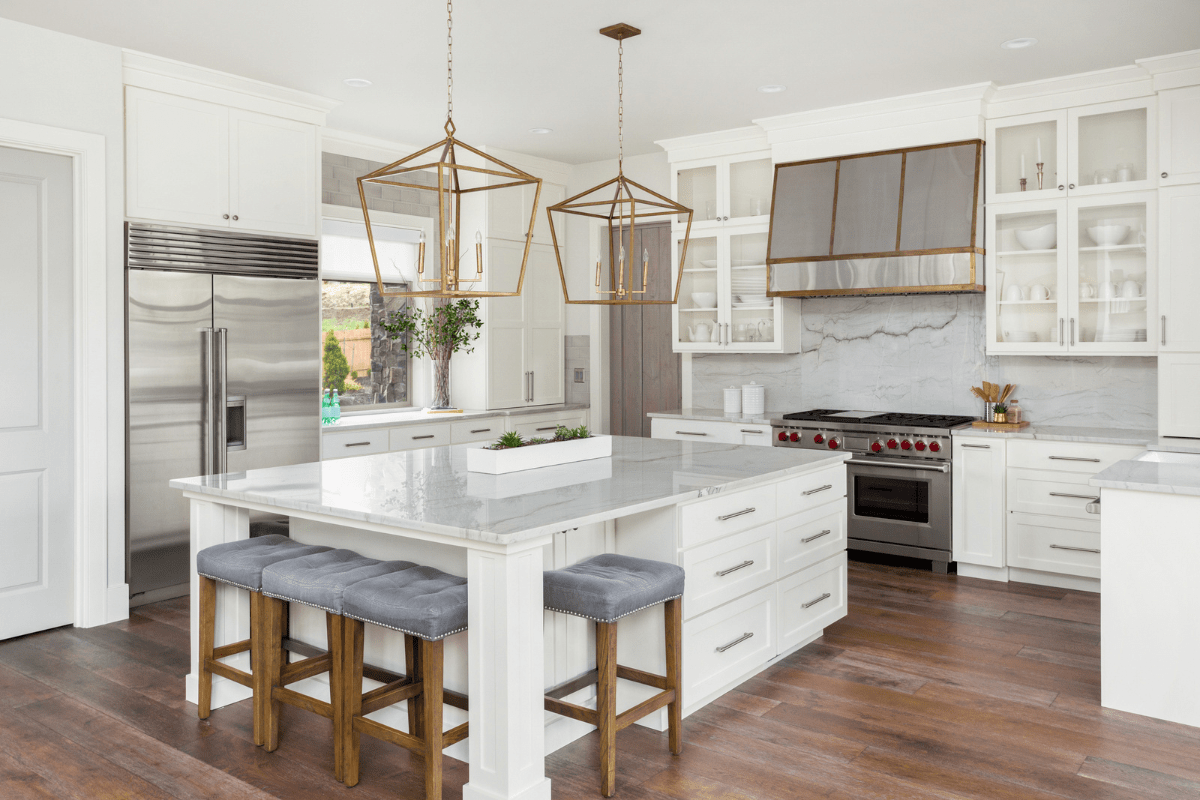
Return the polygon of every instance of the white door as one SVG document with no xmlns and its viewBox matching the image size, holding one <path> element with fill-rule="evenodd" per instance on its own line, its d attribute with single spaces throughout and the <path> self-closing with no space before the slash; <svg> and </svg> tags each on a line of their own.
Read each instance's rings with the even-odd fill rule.
<svg viewBox="0 0 1200 800">
<path fill-rule="evenodd" d="M 509 408 L 527 405 L 530 391 L 526 339 L 527 334 L 525 297 L 519 296 L 488 298 L 487 303 L 486 337 L 487 335 L 488 408 Z M 497 287 L 516 287 L 524 245 L 519 243 L 489 239 L 487 264 L 486 269 L 490 270 L 489 285 Z M 522 293 L 529 292 L 528 272 Z"/>
<path fill-rule="evenodd" d="M 1159 189 L 1160 212 L 1159 227 L 1159 265 L 1158 269 L 1159 303 L 1157 325 L 1151 325 L 1152 336 L 1156 333 L 1160 352 L 1200 352 L 1200 316 L 1196 312 L 1196 299 L 1200 297 L 1200 271 L 1196 268 L 1200 260 L 1200 184 Z"/>
<path fill-rule="evenodd" d="M 1200 85 L 1161 92 L 1159 96 L 1159 151 L 1160 185 L 1192 183 L 1200 181 L 1200 136 L 1196 135 L 1200 128 Z"/>
<path fill-rule="evenodd" d="M 1158 356 L 1158 431 L 1160 436 L 1200 438 L 1200 416 L 1195 413 L 1195 399 L 1200 393 L 1200 353 L 1163 353 Z"/>
<path fill-rule="evenodd" d="M 233 227 L 309 235 L 315 233 L 318 190 L 316 176 L 317 151 L 314 125 L 232 108 L 229 112 L 229 210 Z"/>
<path fill-rule="evenodd" d="M 212 227 L 228 227 L 231 215 L 229 204 L 229 110 L 218 105 L 129 86 L 126 91 L 126 213 L 130 217 Z"/>
<path fill-rule="evenodd" d="M 556 404 L 564 402 L 565 357 L 564 352 L 565 305 L 553 247 L 533 244 L 529 257 L 523 294 L 526 305 L 529 349 L 528 361 L 531 374 L 529 404 L 534 405 Z"/>
<path fill-rule="evenodd" d="M 73 571 L 74 481 L 72 377 L 73 302 L 72 161 L 67 157 L 0 147 L 0 286 L 0 338 L 5 344 L 4 365 L 9 387 L 0 421 L 0 612 L 0 640 L 73 622 Z"/>
<path fill-rule="evenodd" d="M 958 562 L 996 567 L 1005 567 L 1006 472 L 1005 440 L 997 438 L 953 436 L 953 492 L 952 517 L 953 559 Z"/>
</svg>

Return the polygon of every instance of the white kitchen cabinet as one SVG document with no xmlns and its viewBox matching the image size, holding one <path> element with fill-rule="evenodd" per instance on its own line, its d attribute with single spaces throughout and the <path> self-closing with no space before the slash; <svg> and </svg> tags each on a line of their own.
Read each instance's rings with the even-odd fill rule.
<svg viewBox="0 0 1200 800">
<path fill-rule="evenodd" d="M 955 562 L 998 568 L 1005 568 L 1006 468 L 1006 440 L 998 437 L 972 437 L 954 435 L 953 442 L 952 558 Z"/>
<path fill-rule="evenodd" d="M 1188 353 L 1162 352 L 1158 358 L 1158 431 L 1161 436 L 1200 438 L 1200 415 L 1196 407 L 1196 398 L 1200 396 L 1200 353 Z"/>
<path fill-rule="evenodd" d="M 1028 354 L 1151 355 L 1156 352 L 1158 286 L 1156 225 L 1157 193 L 1148 191 L 999 204 L 988 208 L 987 351 L 991 354 Z"/>
<path fill-rule="evenodd" d="M 588 411 L 581 410 L 552 412 L 545 414 L 524 414 L 505 418 L 504 430 L 517 432 L 525 439 L 537 437 L 550 438 L 556 429 L 561 426 L 573 428 L 582 425 L 588 424 Z"/>
<path fill-rule="evenodd" d="M 524 243 L 529 230 L 530 216 L 534 213 L 533 228 L 533 242 L 548 245 L 552 243 L 546 209 L 550 206 L 562 201 L 565 197 L 565 187 L 557 183 L 543 182 L 539 198 L 536 185 L 528 184 L 521 186 L 488 191 L 488 237 Z M 493 184 L 504 184 L 508 179 L 492 177 Z M 536 214 L 534 210 L 535 196 L 537 200 Z M 559 242 L 560 246 L 565 245 L 564 240 Z M 559 236 L 564 235 L 560 229 Z"/>
<path fill-rule="evenodd" d="M 735 155 L 674 163 L 672 173 L 672 196 L 681 204 L 693 210 L 692 222 L 694 231 L 704 231 L 721 227 L 729 223 L 746 222 L 768 225 L 774 176 L 774 168 L 769 151 L 754 151 Z M 686 217 L 681 215 L 676 220 L 676 224 L 686 223 Z"/>
<path fill-rule="evenodd" d="M 651 438 L 765 446 L 771 446 L 771 425 L 708 420 L 691 420 L 663 417 L 654 417 L 651 421 Z"/>
<path fill-rule="evenodd" d="M 1197 301 L 1200 297 L 1200 220 L 1200 184 L 1165 188 L 1159 191 L 1160 214 L 1157 239 L 1159 247 L 1159 318 L 1156 332 L 1159 344 L 1159 352 L 1200 352 L 1200 316 L 1197 312 Z"/>
<path fill-rule="evenodd" d="M 316 166 L 319 158 L 315 125 L 131 86 L 126 88 L 126 213 L 127 217 L 190 225 L 315 236 L 318 190 Z"/>
<path fill-rule="evenodd" d="M 1163 91 L 1158 94 L 1159 183 L 1163 186 L 1200 182 L 1200 85 Z"/>
</svg>

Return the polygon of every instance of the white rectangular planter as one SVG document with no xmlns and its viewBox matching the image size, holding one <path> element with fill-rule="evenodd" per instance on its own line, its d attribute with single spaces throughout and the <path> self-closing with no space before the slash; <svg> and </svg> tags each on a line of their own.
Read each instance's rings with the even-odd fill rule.
<svg viewBox="0 0 1200 800">
<path fill-rule="evenodd" d="M 467 450 L 467 472 L 479 472 L 491 474 L 502 474 L 612 456 L 612 436 L 592 436 L 586 439 L 579 439 L 498 450 L 491 450 L 484 448 Z"/>
</svg>

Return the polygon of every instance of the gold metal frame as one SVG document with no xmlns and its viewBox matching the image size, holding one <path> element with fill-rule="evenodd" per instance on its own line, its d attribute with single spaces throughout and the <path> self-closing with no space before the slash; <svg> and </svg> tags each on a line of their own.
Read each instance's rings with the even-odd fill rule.
<svg viewBox="0 0 1200 800">
<path fill-rule="evenodd" d="M 446 138 L 424 149 L 358 178 L 358 189 L 379 290 L 383 297 L 469 298 L 516 296 L 520 294 L 531 244 L 542 180 L 454 138 L 454 127 L 451 120 L 446 123 Z M 418 283 L 437 283 L 439 287 L 426 290 L 385 291 L 373 236 L 367 200 L 364 185 L 370 183 L 429 191 L 431 187 L 395 178 L 413 172 L 435 168 L 437 172 L 439 278 L 424 279 L 425 242 L 420 243 L 418 258 Z M 461 246 L 461 201 L 464 194 L 528 185 L 537 185 L 528 226 L 517 286 L 514 291 L 487 291 L 463 287 L 482 281 L 484 276 L 483 244 L 477 241 L 475 249 L 475 272 L 470 278 L 460 274 Z M 504 183 L 463 188 L 459 176 L 463 171 L 486 176 L 497 176 L 508 180 Z M 458 163 L 455 147 L 461 147 L 499 169 L 476 167 Z M 436 162 L 411 163 L 440 148 L 441 152 Z"/>
<path fill-rule="evenodd" d="M 867 295 L 984 292 L 985 286 L 977 281 L 977 256 L 986 254 L 984 248 L 978 245 L 979 199 L 984 141 L 980 139 L 970 139 L 932 145 L 919 146 L 776 164 L 772 192 L 772 211 L 768 233 L 767 270 L 767 295 L 771 297 L 820 297 L 850 295 Z M 971 144 L 976 145 L 970 245 L 962 247 L 900 251 L 899 247 L 902 227 L 906 161 L 908 153 L 933 149 L 956 147 Z M 901 154 L 901 174 L 896 229 L 896 249 L 891 251 L 845 254 L 833 254 L 841 161 L 892 154 Z M 780 264 L 822 262 L 853 259 L 946 254 L 970 253 L 970 283 L 926 286 L 881 287 L 852 289 L 820 289 L 781 291 L 771 291 L 772 266 Z M 775 219 L 774 204 L 780 169 L 836 161 L 829 253 L 825 255 L 782 258 L 772 258 L 771 253 Z"/>
</svg>

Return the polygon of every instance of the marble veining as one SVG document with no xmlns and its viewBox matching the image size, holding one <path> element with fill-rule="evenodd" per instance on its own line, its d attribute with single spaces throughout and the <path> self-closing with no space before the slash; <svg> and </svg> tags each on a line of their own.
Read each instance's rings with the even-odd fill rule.
<svg viewBox="0 0 1200 800">
<path fill-rule="evenodd" d="M 1194 463 L 1188 463 L 1181 460 L 1163 462 L 1145 459 L 1155 453 L 1149 452 L 1136 459 L 1119 461 L 1093 476 L 1088 483 L 1096 487 L 1171 494 L 1200 496 L 1200 455 L 1195 456 Z"/>
<path fill-rule="evenodd" d="M 1157 430 L 1127 429 L 1110 427 L 1045 425 L 1035 424 L 1028 427 L 1013 431 L 993 430 L 966 427 L 955 430 L 953 434 L 958 436 L 987 437 L 1010 439 L 1033 439 L 1049 441 L 1103 443 L 1140 446 L 1146 446 L 1158 439 Z"/>
<path fill-rule="evenodd" d="M 460 445 L 405 451 L 170 481 L 171 487 L 231 501 L 245 501 L 274 507 L 285 513 L 289 509 L 497 544 L 511 544 L 551 533 L 758 484 L 765 480 L 814 471 L 839 464 L 849 456 L 843 453 L 620 437 L 614 437 L 610 476 L 598 475 L 592 461 L 509 474 L 503 488 L 466 469 L 466 446 Z"/>
<path fill-rule="evenodd" d="M 345 416 L 335 425 L 322 427 L 322 433 L 329 433 L 341 430 L 359 430 L 383 427 L 400 427 L 411 425 L 438 423 L 450 423 L 467 419 L 476 419 L 518 416 L 534 414 L 546 414 L 585 409 L 589 408 L 589 403 L 574 403 L 511 409 L 488 410 L 465 410 L 461 413 L 448 414 L 402 409 Z"/>
<path fill-rule="evenodd" d="M 984 380 L 1017 384 L 1016 396 L 1029 420 L 1046 425 L 1115 426 L 1148 430 L 1157 427 L 1157 387 L 1155 357 L 985 356 L 986 320 L 983 295 L 897 296 L 893 297 L 805 298 L 802 302 L 801 353 L 793 355 L 748 354 L 692 356 L 692 401 L 697 408 L 722 408 L 722 388 L 754 380 L 765 385 L 767 406 L 797 411 L 812 408 L 859 408 L 867 410 L 982 415 L 982 404 L 969 391 Z"/>
</svg>

